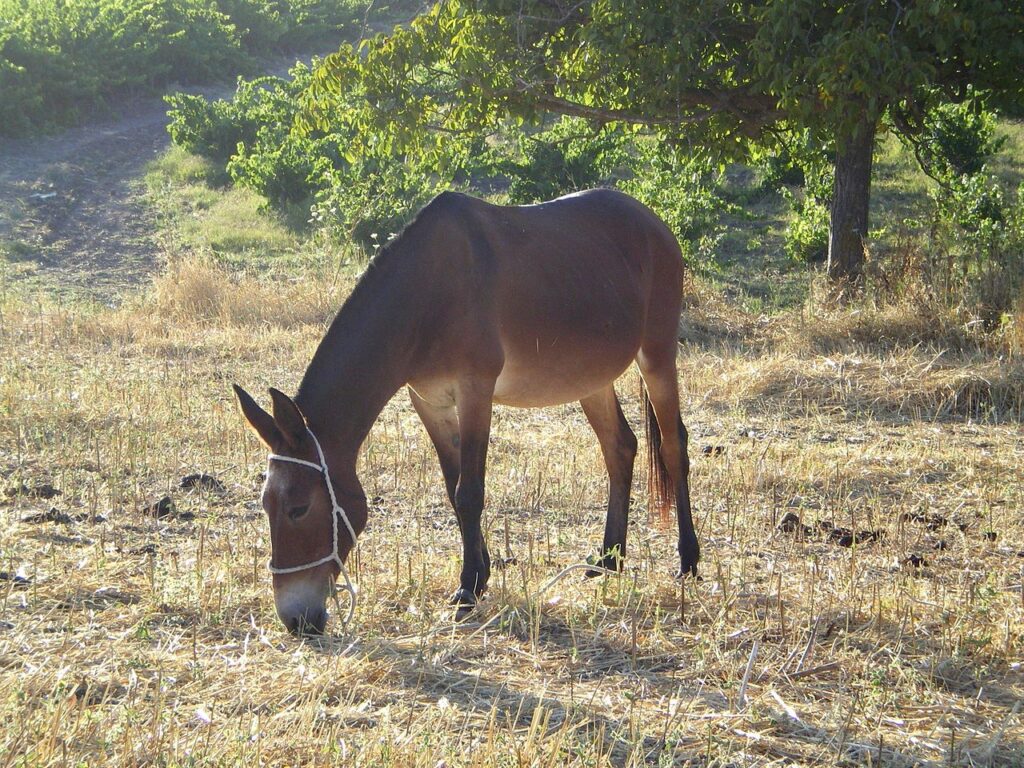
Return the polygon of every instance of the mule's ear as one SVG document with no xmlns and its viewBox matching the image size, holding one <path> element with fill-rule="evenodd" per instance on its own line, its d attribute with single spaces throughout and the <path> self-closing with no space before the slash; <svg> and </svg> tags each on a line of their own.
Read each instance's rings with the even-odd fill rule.
<svg viewBox="0 0 1024 768">
<path fill-rule="evenodd" d="M 286 440 L 292 448 L 297 448 L 306 440 L 307 430 L 305 419 L 298 407 L 291 398 L 273 387 L 269 389 L 273 404 L 273 419 Z"/>
<path fill-rule="evenodd" d="M 251 396 L 237 384 L 232 385 L 238 400 L 242 413 L 249 425 L 265 445 L 272 450 L 281 443 L 283 438 L 281 432 L 277 427 L 273 417 L 259 406 Z"/>
</svg>

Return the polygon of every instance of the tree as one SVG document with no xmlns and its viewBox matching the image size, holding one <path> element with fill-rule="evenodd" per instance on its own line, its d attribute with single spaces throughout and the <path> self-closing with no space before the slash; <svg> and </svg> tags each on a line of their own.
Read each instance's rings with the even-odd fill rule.
<svg viewBox="0 0 1024 768">
<path fill-rule="evenodd" d="M 505 119 L 530 121 L 550 112 L 584 118 L 596 125 L 614 123 L 656 132 L 667 141 L 685 143 L 721 157 L 743 158 L 754 143 L 780 143 L 795 132 L 806 132 L 831 149 L 836 169 L 831 208 L 828 274 L 841 290 L 861 282 L 874 140 L 880 126 L 890 127 L 912 140 L 924 130 L 927 112 L 936 104 L 988 97 L 1019 106 L 1024 88 L 1024 12 L 1020 0 L 759 0 L 659 0 L 639 4 L 628 0 L 446 0 L 394 32 L 329 56 L 315 78 L 307 100 L 309 122 L 326 121 L 341 98 L 356 108 L 363 141 L 449 161 L 464 143 L 458 138 L 490 132 Z"/>
</svg>

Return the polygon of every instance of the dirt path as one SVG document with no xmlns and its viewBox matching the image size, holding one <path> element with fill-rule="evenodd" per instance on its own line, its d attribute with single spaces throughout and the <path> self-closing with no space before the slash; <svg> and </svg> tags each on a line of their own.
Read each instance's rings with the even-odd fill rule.
<svg viewBox="0 0 1024 768">
<path fill-rule="evenodd" d="M 153 225 L 137 184 L 147 163 L 168 146 L 166 106 L 160 98 L 152 98 L 125 105 L 120 118 L 77 127 L 47 138 L 0 141 L 0 238 L 7 240 L 8 258 L 34 268 L 21 271 L 60 288 L 86 292 L 105 299 L 149 275 L 159 262 L 159 249 L 153 237 Z"/>
<path fill-rule="evenodd" d="M 161 264 L 162 252 L 155 234 L 154 220 L 143 199 L 142 178 L 146 165 L 169 146 L 167 106 L 159 96 L 137 99 L 117 106 L 118 117 L 76 127 L 56 135 L 40 138 L 0 139 L 0 253 L 16 266 L 7 272 L 43 284 L 48 288 L 108 301 L 145 280 Z M 267 72 L 283 76 L 297 58 L 308 60 L 308 56 L 291 56 L 268 64 Z M 233 93 L 233 81 L 193 91 L 219 97 Z"/>
</svg>

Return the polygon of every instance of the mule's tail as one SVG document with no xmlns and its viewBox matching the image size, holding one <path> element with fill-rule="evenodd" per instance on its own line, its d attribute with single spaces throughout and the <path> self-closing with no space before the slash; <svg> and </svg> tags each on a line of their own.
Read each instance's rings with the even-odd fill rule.
<svg viewBox="0 0 1024 768">
<path fill-rule="evenodd" d="M 661 430 L 645 385 L 641 382 L 641 392 L 646 412 L 645 429 L 648 456 L 649 519 L 655 519 L 655 510 L 657 514 L 656 519 L 663 525 L 669 525 L 672 520 L 672 509 L 675 499 L 674 489 L 669 472 L 661 453 L 662 439 Z"/>
</svg>

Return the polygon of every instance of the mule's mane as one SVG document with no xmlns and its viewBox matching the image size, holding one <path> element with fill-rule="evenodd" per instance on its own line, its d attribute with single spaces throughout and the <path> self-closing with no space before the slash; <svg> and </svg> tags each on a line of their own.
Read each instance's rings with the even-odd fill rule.
<svg viewBox="0 0 1024 768">
<path fill-rule="evenodd" d="M 440 211 L 462 195 L 445 191 L 436 196 L 402 227 L 401 231 L 387 241 L 369 261 L 351 293 L 340 307 L 327 332 L 346 321 L 346 315 L 361 312 L 367 301 L 377 301 L 380 288 L 379 283 L 388 270 L 410 265 L 411 261 L 424 253 L 425 232 L 435 223 L 435 218 Z"/>
<path fill-rule="evenodd" d="M 449 208 L 460 198 L 466 197 L 456 192 L 446 191 L 437 195 L 421 209 L 395 234 L 383 245 L 369 262 L 364 273 L 389 260 L 401 256 L 408 241 L 420 233 L 419 230 L 434 224 L 433 219 L 443 208 Z"/>
<path fill-rule="evenodd" d="M 304 375 L 295 399 L 310 418 L 323 415 L 306 411 L 330 404 L 336 413 L 339 402 L 344 402 L 348 410 L 361 410 L 354 418 L 373 420 L 379 411 L 369 412 L 384 404 L 402 383 L 387 381 L 393 367 L 402 363 L 401 348 L 414 341 L 412 332 L 417 321 L 425 279 L 429 280 L 432 233 L 444 208 L 463 196 L 446 192 L 434 198 L 389 242 L 372 259 L 332 321 Z"/>
</svg>

